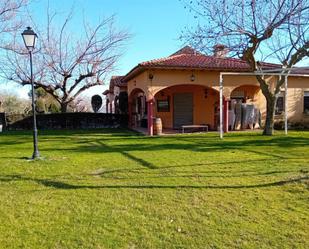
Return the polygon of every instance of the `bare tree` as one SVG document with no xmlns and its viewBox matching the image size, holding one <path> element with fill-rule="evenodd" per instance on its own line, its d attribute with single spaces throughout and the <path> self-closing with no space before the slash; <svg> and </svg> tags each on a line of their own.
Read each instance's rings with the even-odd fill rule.
<svg viewBox="0 0 309 249">
<path fill-rule="evenodd" d="M 52 14 L 48 10 L 47 19 L 47 24 L 45 30 L 41 31 L 35 28 L 38 33 L 38 38 L 39 45 L 34 54 L 34 78 L 35 86 L 43 88 L 50 95 L 60 104 L 62 112 L 66 112 L 69 105 L 84 91 L 92 87 L 103 84 L 105 79 L 111 71 L 115 69 L 116 63 L 123 52 L 124 47 L 129 38 L 129 34 L 125 31 L 116 29 L 114 23 L 114 16 L 106 18 L 95 26 L 90 25 L 85 22 L 79 27 L 75 27 L 75 32 L 81 35 L 78 37 L 74 36 L 69 27 L 72 17 L 72 12 L 67 16 L 60 27 L 55 22 L 56 13 Z M 16 34 L 12 43 L 5 47 L 6 53 L 6 59 L 1 65 L 0 69 L 5 77 L 22 85 L 26 85 L 30 84 L 27 53 L 20 41 L 20 34 Z"/>
<path fill-rule="evenodd" d="M 9 33 L 17 30 L 21 26 L 21 22 L 17 20 L 18 13 L 21 11 L 22 7 L 23 7 L 27 4 L 27 0 L 0 0 L 0 34 L 1 38 L 7 33 Z"/>
<path fill-rule="evenodd" d="M 281 66 L 281 72 L 286 74 L 290 72 L 288 68 L 292 67 L 309 55 L 309 0 L 197 0 L 189 1 L 181 0 L 199 22 L 194 30 L 187 28 L 180 37 L 185 41 L 188 41 L 197 48 L 208 52 L 217 44 L 225 44 L 230 50 L 231 56 L 237 56 L 246 61 L 252 71 L 262 71 L 262 64 L 258 62 L 274 58 Z M 284 77 L 277 77 L 274 84 L 271 83 L 270 77 L 264 77 L 260 75 L 256 75 L 257 80 L 266 99 L 267 106 L 266 120 L 263 135 L 272 135 L 276 100 L 284 83 Z"/>
</svg>

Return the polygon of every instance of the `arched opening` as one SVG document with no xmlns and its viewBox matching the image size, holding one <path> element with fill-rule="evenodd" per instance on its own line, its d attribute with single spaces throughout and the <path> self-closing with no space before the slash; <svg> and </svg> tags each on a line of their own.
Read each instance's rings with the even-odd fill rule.
<svg viewBox="0 0 309 249">
<path fill-rule="evenodd" d="M 260 87 L 255 85 L 242 85 L 237 87 L 232 91 L 230 95 L 229 114 L 229 126 L 231 130 L 240 130 L 249 129 L 260 128 L 261 122 L 261 108 L 263 108 L 264 103 L 261 92 Z"/>
<path fill-rule="evenodd" d="M 219 122 L 219 92 L 216 90 L 210 87 L 200 85 L 186 84 L 182 84 L 180 85 L 176 85 L 162 89 L 154 95 L 154 117 L 161 118 L 163 129 L 167 130 L 178 129 L 183 125 L 207 125 L 209 129 L 216 130 Z"/>
<path fill-rule="evenodd" d="M 257 100 L 256 99 L 260 91 L 260 87 L 259 86 L 251 85 L 242 85 L 238 87 L 234 88 L 230 95 L 230 99 L 233 99 L 237 101 L 237 102 L 246 103 L 252 103 Z"/>
<path fill-rule="evenodd" d="M 147 128 L 147 112 L 146 97 L 144 91 L 141 89 L 137 88 L 131 91 L 128 99 L 129 105 L 129 111 L 128 109 L 129 115 L 129 127 L 138 128 L 142 127 L 143 128 Z"/>
</svg>

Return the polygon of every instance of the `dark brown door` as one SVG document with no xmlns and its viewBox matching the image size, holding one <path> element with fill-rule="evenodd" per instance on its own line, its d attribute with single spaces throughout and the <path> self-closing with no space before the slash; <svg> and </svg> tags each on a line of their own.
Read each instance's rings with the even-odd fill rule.
<svg viewBox="0 0 309 249">
<path fill-rule="evenodd" d="M 192 125 L 193 123 L 193 94 L 191 93 L 178 93 L 173 95 L 173 111 L 174 109 L 173 118 L 173 124 L 174 128 L 179 128 L 183 125 Z"/>
</svg>

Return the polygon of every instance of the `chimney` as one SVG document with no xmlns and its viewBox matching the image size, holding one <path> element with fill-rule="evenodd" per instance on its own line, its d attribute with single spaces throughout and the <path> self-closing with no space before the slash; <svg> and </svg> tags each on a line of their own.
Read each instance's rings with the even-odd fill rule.
<svg viewBox="0 0 309 249">
<path fill-rule="evenodd" d="M 225 45 L 221 44 L 218 44 L 213 47 L 214 51 L 214 57 L 219 58 L 225 58 L 229 52 L 229 50 Z"/>
</svg>

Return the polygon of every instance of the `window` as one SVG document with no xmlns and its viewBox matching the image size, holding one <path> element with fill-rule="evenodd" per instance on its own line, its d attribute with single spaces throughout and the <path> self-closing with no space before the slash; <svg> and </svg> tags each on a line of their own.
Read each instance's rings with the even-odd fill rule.
<svg viewBox="0 0 309 249">
<path fill-rule="evenodd" d="M 284 111 L 284 92 L 280 92 L 279 96 L 278 96 L 275 108 L 275 114 L 278 115 L 282 114 Z"/>
<path fill-rule="evenodd" d="M 305 91 L 304 94 L 304 113 L 309 114 L 309 91 Z"/>
<path fill-rule="evenodd" d="M 169 98 L 165 100 L 157 100 L 157 111 L 160 112 L 169 112 L 170 110 L 169 102 Z"/>
</svg>

